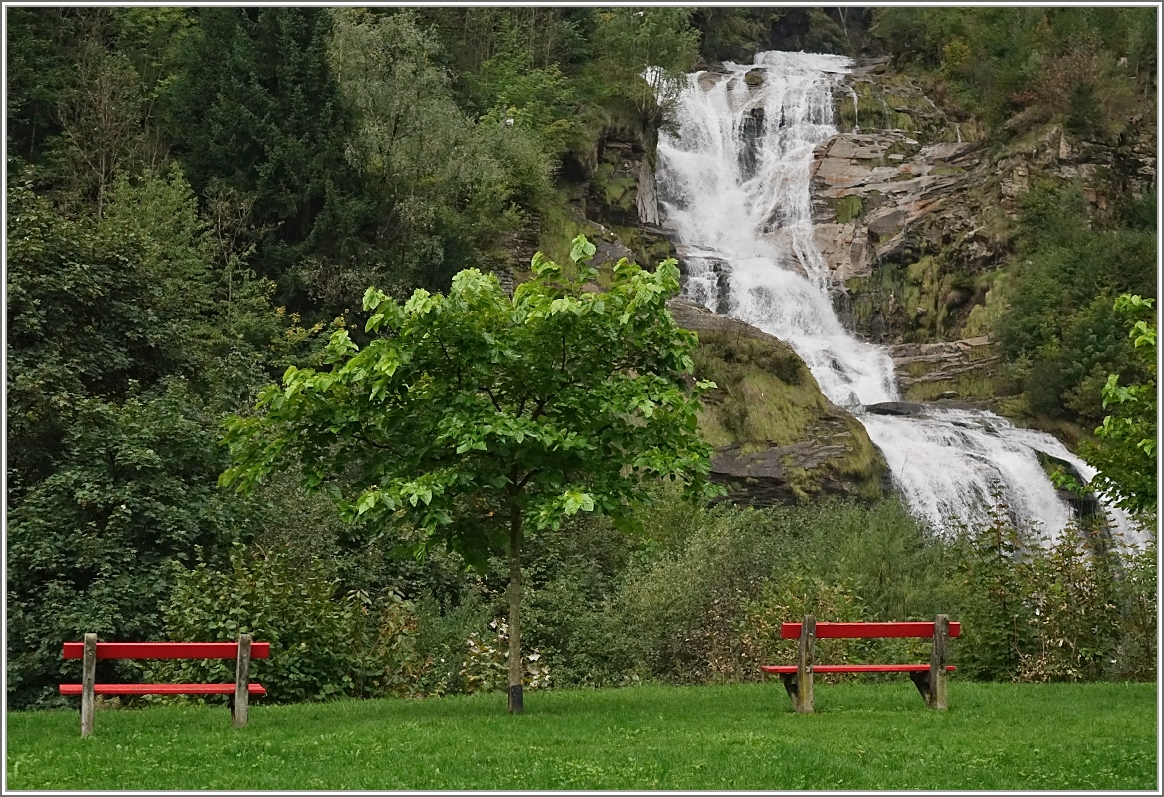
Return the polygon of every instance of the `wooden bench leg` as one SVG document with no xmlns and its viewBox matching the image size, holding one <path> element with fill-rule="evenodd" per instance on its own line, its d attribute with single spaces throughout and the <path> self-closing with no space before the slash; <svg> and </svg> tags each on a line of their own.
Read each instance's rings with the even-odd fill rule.
<svg viewBox="0 0 1164 797">
<path fill-rule="evenodd" d="M 931 680 L 929 671 L 909 672 L 909 676 L 918 690 L 927 706 L 930 706 L 932 700 L 931 695 Z"/>
<path fill-rule="evenodd" d="M 798 704 L 798 685 L 795 673 L 781 673 L 780 675 L 785 688 L 795 710 Z"/>
<path fill-rule="evenodd" d="M 925 701 L 928 708 L 945 711 L 948 707 L 947 690 L 947 666 L 949 635 L 949 621 L 947 615 L 939 614 L 935 619 L 929 676 L 929 698 Z"/>
<path fill-rule="evenodd" d="M 97 634 L 87 632 L 84 636 L 84 643 L 82 661 L 83 670 L 80 714 L 81 720 L 81 736 L 85 737 L 93 734 L 95 705 L 95 675 Z"/>
<path fill-rule="evenodd" d="M 236 663 L 236 678 L 232 709 L 233 727 L 245 727 L 248 721 L 249 673 L 251 638 L 251 634 L 240 634 L 238 644 Z"/>
<path fill-rule="evenodd" d="M 935 622 L 930 667 L 928 671 L 911 672 L 910 676 L 921 695 L 927 707 L 936 710 L 946 710 L 948 706 L 947 691 L 947 672 L 946 668 L 948 655 L 949 623 L 947 615 L 937 615 Z"/>
<path fill-rule="evenodd" d="M 796 713 L 814 713 L 814 697 L 813 668 L 815 648 L 815 629 L 816 623 L 814 615 L 807 615 L 803 618 L 797 663 L 797 671 L 795 675 L 796 691 L 793 701 Z"/>
</svg>

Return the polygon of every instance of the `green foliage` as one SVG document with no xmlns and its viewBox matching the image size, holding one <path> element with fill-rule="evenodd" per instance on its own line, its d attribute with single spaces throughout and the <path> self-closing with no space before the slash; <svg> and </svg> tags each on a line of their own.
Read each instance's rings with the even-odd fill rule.
<svg viewBox="0 0 1164 797">
<path fill-rule="evenodd" d="M 415 619 L 411 605 L 390 591 L 374 596 L 359 590 L 336 596 L 336 582 L 321 575 L 322 561 L 312 560 L 305 572 L 285 552 L 273 551 L 251 561 L 241 545 L 231 550 L 229 567 L 219 570 L 201 561 L 192 569 L 180 568 L 164 613 L 166 634 L 172 641 L 234 641 L 241 632 L 270 643 L 270 658 L 252 660 L 251 679 L 267 688 L 267 699 L 277 702 L 318 700 L 342 696 L 371 697 L 409 693 L 421 668 L 415 654 Z M 145 678 L 162 682 L 231 682 L 235 673 L 233 660 L 162 660 L 147 668 Z"/>
<path fill-rule="evenodd" d="M 161 633 L 160 605 L 173 583 L 169 561 L 189 561 L 199 545 L 211 556 L 233 537 L 248 538 L 256 529 L 255 507 L 219 492 L 213 484 L 225 463 L 214 442 L 219 417 L 264 378 L 263 353 L 283 324 L 267 305 L 265 284 L 252 279 L 237 259 L 233 273 L 221 268 L 212 251 L 209 226 L 198 217 L 196 200 L 178 172 L 163 176 L 147 174 L 135 182 L 119 177 L 108 189 L 103 220 L 63 213 L 21 181 L 9 185 L 9 296 L 8 379 L 10 464 L 8 488 L 9 697 L 17 706 L 52 697 L 53 686 L 76 668 L 59 660 L 59 643 L 90 631 L 122 640 L 146 639 Z"/>
<path fill-rule="evenodd" d="M 673 519 L 671 532 L 684 536 L 626 574 L 613 600 L 614 628 L 621 629 L 616 644 L 625 650 L 623 666 L 641 678 L 657 678 L 680 683 L 719 682 L 759 676 L 757 662 L 748 658 L 739 633 L 747 612 L 746 601 L 756 596 L 786 549 L 763 513 L 729 510 L 712 513 L 691 513 L 686 522 L 679 522 L 675 512 L 664 510 L 649 520 Z M 652 523 L 645 530 L 656 533 Z"/>
<path fill-rule="evenodd" d="M 491 607 L 482 601 L 475 590 L 465 589 L 458 603 L 443 603 L 430 594 L 423 594 L 414 601 L 417 619 L 416 649 L 425 668 L 415 682 L 415 689 L 423 695 L 440 696 L 463 693 L 467 689 L 466 672 L 476 670 L 469 665 L 471 639 L 489 634 L 492 615 Z"/>
<path fill-rule="evenodd" d="M 692 508 L 664 489 L 638 512 L 643 534 L 631 548 L 592 529 L 571 545 L 572 556 L 564 555 L 561 542 L 554 543 L 549 560 L 562 575 L 537 586 L 531 595 L 531 635 L 541 646 L 559 684 L 619 685 L 655 679 L 681 683 L 702 683 L 761 679 L 759 664 L 786 659 L 793 650 L 779 638 L 779 623 L 797 620 L 813 608 L 821 619 L 924 619 L 940 612 L 956 615 L 963 596 L 952 584 L 949 550 L 911 519 L 898 502 L 883 502 L 871 508 L 836 501 L 762 510 L 719 507 L 713 510 Z M 824 652 L 856 661 L 884 661 L 886 656 L 924 654 L 899 651 L 887 644 L 825 644 Z M 531 568 L 543 561 L 536 555 Z"/>
<path fill-rule="evenodd" d="M 749 649 L 748 657 L 756 668 L 760 664 L 795 664 L 799 643 L 781 639 L 781 628 L 784 622 L 798 622 L 808 614 L 829 622 L 864 622 L 870 616 L 857 595 L 844 583 L 830 583 L 818 576 L 811 577 L 790 572 L 778 574 L 764 586 L 758 598 L 747 604 L 742 641 Z M 870 645 L 861 640 L 820 640 L 816 646 L 816 662 L 840 664 L 867 659 Z"/>
<path fill-rule="evenodd" d="M 417 283 L 439 291 L 472 253 L 483 251 L 508 228 L 521 226 L 523 219 L 514 202 L 536 198 L 548 190 L 549 164 L 536 145 L 531 145 L 524 127 L 504 128 L 498 118 L 487 118 L 475 123 L 457 107 L 449 86 L 449 74 L 437 63 L 438 42 L 419 27 L 409 13 L 374 16 L 355 10 L 333 11 L 333 28 L 327 55 L 344 101 L 355 121 L 345 149 L 348 164 L 361 176 L 368 196 L 376 200 L 375 244 L 382 251 L 391 251 L 392 271 L 347 269 L 348 301 L 355 299 L 354 287 L 378 282 L 398 296 Z"/>
<path fill-rule="evenodd" d="M 1114 581 L 1119 613 L 1115 644 L 1107 676 L 1116 680 L 1147 681 L 1156 679 L 1158 656 L 1158 544 L 1154 541 L 1141 549 L 1132 551 L 1122 557 L 1122 567 Z"/>
<path fill-rule="evenodd" d="M 1066 681 L 1145 678 L 1156 666 L 1156 616 L 1145 607 L 1155 600 L 1155 545 L 1117 551 L 1101 532 L 1085 532 L 1072 523 L 1053 541 L 1036 529 L 1026 529 L 1021 536 L 1006 517 L 1006 507 L 997 503 L 992 511 L 992 521 L 964 531 L 956 540 L 957 570 L 961 577 L 963 637 L 958 644 L 959 672 L 979 680 Z"/>
<path fill-rule="evenodd" d="M 1029 649 L 1035 608 L 1027 600 L 1032 581 L 1030 560 L 1023 561 L 1024 544 L 1037 543 L 1031 530 L 1025 530 L 1025 540 L 1008 516 L 1008 509 L 996 494 L 989 522 L 965 530 L 959 539 L 960 547 L 957 568 L 964 589 L 965 601 L 958 618 L 963 622 L 965 641 L 959 648 L 959 669 L 968 677 L 979 680 L 1010 680 L 1017 671 L 1024 651 Z"/>
<path fill-rule="evenodd" d="M 693 68 L 698 48 L 698 33 L 689 26 L 693 10 L 688 8 L 666 7 L 643 8 L 620 7 L 604 9 L 597 14 L 595 38 L 601 43 L 595 68 L 643 113 L 658 104 L 665 110 L 685 81 L 684 74 Z"/>
<path fill-rule="evenodd" d="M 692 355 L 693 336 L 674 328 L 662 307 L 677 275 L 670 263 L 650 275 L 620 264 L 609 292 L 595 291 L 586 244 L 551 179 L 559 163 L 566 181 L 591 180 L 591 195 L 630 213 L 630 179 L 617 175 L 606 139 L 631 140 L 650 164 L 654 137 L 683 74 L 703 58 L 746 59 L 757 46 L 849 52 L 861 47 L 871 14 L 861 9 L 426 8 L 9 8 L 8 127 L 8 698 L 15 707 L 56 702 L 55 683 L 77 679 L 76 662 L 62 663 L 58 644 L 93 630 L 110 639 L 192 638 L 262 627 L 283 651 L 270 676 L 278 701 L 341 695 L 444 694 L 494 686 L 500 671 L 506 563 L 495 554 L 515 517 L 534 529 L 526 551 L 526 634 L 557 685 L 758 678 L 754 663 L 787 653 L 771 637 L 783 613 L 818 612 L 880 619 L 962 614 L 982 629 L 959 642 L 980 678 L 1148 678 L 1155 672 L 1155 584 L 1149 553 L 1128 554 L 1115 563 L 1067 542 L 1027 559 L 931 539 L 895 503 L 771 511 L 703 510 L 662 491 L 646 509 L 635 509 L 660 476 L 705 482 L 708 447 L 695 437 L 698 400 L 711 385 L 690 386 L 693 358 L 721 372 L 734 397 L 702 415 L 710 437 L 780 437 L 813 418 L 818 393 L 781 356 L 725 345 Z M 1100 468 L 1099 482 L 1146 517 L 1154 509 L 1154 344 L 1145 317 L 1131 339 L 1112 300 L 1119 294 L 1155 295 L 1155 193 L 1119 202 L 1108 220 L 1091 222 L 1078 190 L 1034 189 L 1023 203 L 1019 265 L 977 321 L 1001 341 L 1035 413 L 1103 422 L 1088 457 Z M 1119 134 L 1150 88 L 1155 18 L 1145 9 L 881 9 L 873 13 L 888 49 L 934 71 L 956 101 L 995 124 L 1026 108 L 1028 118 L 1061 121 L 1073 136 L 1101 139 Z M 258 387 L 284 372 L 283 388 L 264 392 L 259 413 L 232 421 L 230 440 L 252 468 L 236 463 L 226 481 L 255 479 L 278 459 L 300 459 L 301 479 L 269 476 L 252 497 L 216 491 L 211 483 L 227 463 L 213 437 L 222 416 L 253 403 Z M 562 267 L 535 259 L 533 280 L 508 300 L 492 277 L 559 228 Z M 749 381 L 727 363 L 727 354 L 760 360 L 768 373 Z M 357 331 L 349 314 L 366 286 L 373 323 Z M 99 678 L 140 677 L 132 664 L 102 662 Z M 791 402 L 741 405 L 780 388 Z M 1039 618 L 1014 634 L 1013 612 Z M 862 646 L 838 655 L 861 657 L 887 653 Z M 466 556 L 481 569 L 471 582 L 462 573 Z M 1000 589 L 1023 600 L 1001 611 Z"/>
<path fill-rule="evenodd" d="M 331 22 L 326 8 L 207 8 L 198 10 L 196 27 L 182 40 L 177 61 L 158 102 L 162 127 L 195 190 L 202 196 L 228 192 L 243 200 L 247 210 L 243 241 L 256 244 L 256 266 L 263 275 L 279 281 L 282 301 L 304 302 L 307 285 L 292 270 L 292 265 L 306 258 L 326 264 L 368 254 L 361 230 L 375 212 L 358 193 L 359 182 L 344 158 L 344 146 L 352 124 L 326 59 Z M 327 286 L 311 284 L 318 294 Z"/>
<path fill-rule="evenodd" d="M 62 662 L 59 645 L 90 631 L 119 642 L 157 638 L 162 629 L 161 606 L 173 584 L 171 561 L 192 561 L 196 548 L 203 547 L 208 558 L 221 555 L 225 542 L 233 537 L 246 539 L 256 531 L 253 511 L 214 488 L 214 476 L 224 465 L 215 446 L 215 414 L 207 410 L 182 380 L 169 379 L 157 388 L 117 404 L 96 398 L 71 398 L 74 403 L 52 473 L 25 488 L 19 501 L 8 506 L 7 635 L 9 703 L 24 706 L 37 699 L 52 699 L 56 683 L 79 678 L 75 662 Z"/>
<path fill-rule="evenodd" d="M 1094 680 L 1103 676 L 1109 669 L 1116 639 L 1124 629 L 1115 593 L 1112 566 L 1117 560 L 1088 549 L 1090 541 L 1075 526 L 1069 526 L 1055 543 L 1030 561 L 1028 571 L 1032 590 L 1027 601 L 1033 608 L 1032 623 L 1035 639 L 1027 651 L 1020 651 L 1019 680 L 1036 681 L 1067 680 Z"/>
<path fill-rule="evenodd" d="M 1155 16 L 1146 9 L 1120 8 L 936 8 L 877 8 L 873 33 L 899 62 L 911 61 L 940 75 L 957 99 L 992 126 L 998 127 L 1022 110 L 1029 120 L 1059 118 L 1077 134 L 1098 138 L 1113 138 L 1123 131 L 1140 106 L 1139 98 L 1153 91 L 1148 80 L 1155 58 Z"/>
<path fill-rule="evenodd" d="M 587 263 L 596 249 L 581 235 L 573 241 L 571 274 L 538 253 L 533 260 L 534 277 L 506 297 L 496 278 L 472 269 L 457 274 L 447 297 L 420 289 L 402 306 L 372 287 L 365 293 L 366 331 L 379 335 L 361 350 L 343 329 L 334 334 L 329 347 L 330 371 L 288 368 L 281 389 L 273 385 L 263 390 L 254 416 L 232 418 L 223 437 L 235 463 L 223 473 L 220 483 L 246 491 L 273 471 L 298 462 L 307 489 L 325 486 L 348 518 L 377 525 L 420 554 L 439 541 L 482 570 L 489 552 L 507 547 L 510 559 L 510 681 L 520 691 L 519 612 L 523 527 L 553 528 L 577 512 L 599 511 L 623 521 L 647 480 L 683 480 L 694 495 L 714 494 L 707 481 L 710 447 L 698 437 L 699 395 L 715 385 L 686 382 L 696 337 L 675 324 L 664 303 L 679 287 L 675 261 L 664 261 L 653 274 L 621 259 L 605 293 L 586 290 L 598 275 Z"/>
<path fill-rule="evenodd" d="M 477 70 L 465 73 L 463 77 L 471 105 L 491 124 L 504 124 L 508 118 L 513 129 L 523 132 L 528 131 L 539 137 L 546 152 L 555 156 L 566 151 L 575 145 L 582 131 L 577 117 L 581 111 L 580 87 L 557 62 L 535 67 L 538 59 L 535 44 L 523 36 L 523 26 L 507 15 L 501 15 L 497 23 L 495 52 Z"/>
<path fill-rule="evenodd" d="M 1114 551 L 1110 545 L 1071 527 L 1052 543 L 1027 529 L 1021 541 L 1002 506 L 995 506 L 993 522 L 971 528 L 949 540 L 933 536 L 895 500 L 866 507 L 844 501 L 762 510 L 694 510 L 663 491 L 638 511 L 644 537 L 632 540 L 605 537 L 600 528 L 565 539 L 559 532 L 546 534 L 529 567 L 561 575 L 535 581 L 528 599 L 531 636 L 552 668 L 555 684 L 621 685 L 654 680 L 681 683 L 708 683 L 761 679 L 759 664 L 792 662 L 796 643 L 780 639 L 780 625 L 814 612 L 819 620 L 886 621 L 931 619 L 941 612 L 962 623 L 963 635 L 952 644 L 959 679 L 1010 681 L 1154 679 L 1156 644 L 1154 549 Z M 832 641 L 818 642 L 822 661 L 863 663 L 928 660 L 925 640 Z"/>
<path fill-rule="evenodd" d="M 1155 516 L 1157 508 L 1157 398 L 1156 386 L 1157 348 L 1155 318 L 1152 314 L 1153 300 L 1125 294 L 1116 299 L 1114 309 L 1134 322 L 1129 334 L 1142 371 L 1150 376 L 1141 384 L 1120 385 L 1120 374 L 1111 374 L 1103 386 L 1103 406 L 1111 412 L 1094 432 L 1099 440 L 1084 447 L 1082 454 L 1099 471 L 1091 482 L 1094 488 L 1111 499 L 1116 505 L 1139 515 L 1149 522 Z"/>
<path fill-rule="evenodd" d="M 1117 371 L 1134 380 L 1148 377 L 1113 308 L 1113 297 L 1122 293 L 1152 295 L 1156 285 L 1156 231 L 1115 226 L 1106 229 L 1089 221 L 1078 186 L 1046 184 L 1037 185 L 1022 201 L 1020 249 L 1014 270 L 1000 289 L 998 300 L 1006 306 L 998 317 L 993 331 L 1008 359 L 1018 364 L 1018 375 L 1023 376 L 1028 405 L 1034 414 L 1055 417 L 1075 417 L 1089 423 L 1101 422 L 1101 391 L 1109 373 Z"/>
<path fill-rule="evenodd" d="M 121 237 L 101 236 L 92 225 L 67 219 L 22 183 L 12 182 L 8 190 L 8 363 L 9 441 L 16 444 L 10 463 L 9 489 L 20 490 L 51 473 L 55 453 L 66 430 L 72 399 L 81 395 L 123 396 L 132 381 L 147 386 L 155 382 L 178 353 L 168 343 L 155 316 L 149 312 L 149 280 L 133 259 L 134 243 Z"/>
<path fill-rule="evenodd" d="M 778 15 L 769 9 L 712 7 L 696 8 L 691 21 L 700 31 L 700 56 L 707 60 L 730 60 L 740 63 L 748 62 L 756 51 L 767 29 L 770 19 Z"/>
<path fill-rule="evenodd" d="M 10 160 L 18 158 L 27 163 L 36 162 L 43 152 L 45 141 L 60 132 L 58 113 L 63 93 L 73 81 L 70 61 L 79 25 L 77 9 L 54 9 L 18 8 L 8 19 L 6 106 L 8 155 Z"/>
<path fill-rule="evenodd" d="M 595 248 L 581 237 L 574 242 L 578 278 L 567 277 L 558 265 L 535 256 L 535 279 L 520 286 L 510 301 L 494 279 L 472 269 L 458 275 L 447 298 L 418 290 L 403 307 L 372 288 L 366 293 L 367 331 L 382 335 L 360 350 L 342 330 L 331 341 L 332 371 L 289 368 L 282 387 L 263 390 L 256 415 L 233 419 L 224 438 L 236 463 L 222 475 L 223 484 L 249 488 L 271 470 L 299 460 L 307 487 L 330 483 L 350 516 L 389 520 L 406 516 L 424 533 L 419 550 L 434 540 L 445 541 L 468 558 L 479 562 L 509 522 L 511 500 L 538 529 L 556 525 L 564 515 L 597 510 L 621 516 L 643 478 L 685 475 L 699 491 L 707 472 L 708 447 L 697 438 L 695 413 L 704 384 L 689 393 L 681 378 L 692 366 L 693 334 L 677 328 L 664 307 L 665 299 L 677 289 L 678 272 L 672 261 L 651 274 L 623 260 L 605 294 L 583 290 L 596 273 L 583 265 Z"/>
</svg>

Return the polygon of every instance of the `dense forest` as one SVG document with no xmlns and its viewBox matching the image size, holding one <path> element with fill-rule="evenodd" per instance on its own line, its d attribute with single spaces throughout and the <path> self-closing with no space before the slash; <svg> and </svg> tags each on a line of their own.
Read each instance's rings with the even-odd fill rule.
<svg viewBox="0 0 1164 797">
<path fill-rule="evenodd" d="M 147 7 L 7 8 L 7 696 L 11 707 L 62 705 L 55 684 L 75 679 L 79 664 L 62 662 L 59 645 L 88 631 L 119 640 L 233 638 L 242 627 L 272 642 L 273 659 L 254 665 L 277 701 L 341 695 L 432 695 L 497 687 L 505 680 L 502 560 L 467 570 L 459 554 L 433 548 L 423 560 L 399 555 L 396 530 L 342 519 L 324 494 L 304 492 L 293 473 L 276 476 L 246 497 L 216 486 L 229 458 L 220 444 L 224 418 L 251 411 L 259 390 L 292 367 L 322 366 L 332 331 L 367 340 L 360 300 L 370 285 L 401 301 L 418 288 L 443 293 L 455 273 L 473 266 L 513 284 L 539 249 L 561 261 L 589 216 L 617 228 L 622 187 L 607 155 L 617 145 L 652 157 L 675 87 L 686 72 L 772 48 L 887 58 L 998 150 L 1049 121 L 1118 154 L 1156 118 L 1157 16 L 1153 8 L 307 8 Z M 527 566 L 530 685 L 624 685 L 654 678 L 688 683 L 756 677 L 756 660 L 777 655 L 780 620 L 814 609 L 835 619 L 900 619 L 946 612 L 981 630 L 962 647 L 965 676 L 993 679 L 1151 678 L 1155 676 L 1155 548 L 1126 560 L 1078 535 L 1029 558 L 1013 557 L 1018 538 L 1003 520 L 951 540 L 934 539 L 893 497 L 874 502 L 832 501 L 767 510 L 686 505 L 660 484 L 628 534 L 600 518 L 579 517 L 532 540 Z M 1006 265 L 972 312 L 972 327 L 998 341 L 1027 413 L 1100 459 L 1120 459 L 1088 432 L 1103 421 L 1109 374 L 1131 385 L 1155 380 L 1155 366 L 1127 335 L 1133 322 L 1156 324 L 1150 307 L 1113 304 L 1121 293 L 1156 298 L 1156 191 L 1121 195 L 1099 211 L 1077 183 L 1034 185 L 1004 235 Z M 625 241 L 644 266 L 653 266 L 668 244 L 646 238 Z M 98 681 L 142 675 L 134 662 L 100 663 Z M 1154 451 L 1149 501 L 1136 507 L 1155 517 Z"/>
</svg>

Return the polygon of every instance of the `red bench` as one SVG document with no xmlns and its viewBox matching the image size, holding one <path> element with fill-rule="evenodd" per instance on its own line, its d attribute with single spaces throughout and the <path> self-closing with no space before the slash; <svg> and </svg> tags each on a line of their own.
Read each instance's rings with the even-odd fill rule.
<svg viewBox="0 0 1164 797">
<path fill-rule="evenodd" d="M 801 623 L 783 623 L 781 630 L 781 639 L 800 639 L 797 665 L 761 666 L 762 671 L 781 676 L 794 708 L 799 713 L 812 713 L 814 700 L 813 673 L 908 673 L 921 694 L 927 707 L 938 710 L 947 709 L 946 673 L 956 668 L 947 664 L 949 638 L 960 636 L 960 622 L 949 622 L 947 615 L 938 615 L 934 622 L 817 623 L 814 616 L 808 614 Z M 816 639 L 911 638 L 931 638 L 933 642 L 930 662 L 917 664 L 893 664 L 817 665 L 814 661 Z"/>
<path fill-rule="evenodd" d="M 84 642 L 66 642 L 63 646 L 63 658 L 83 660 L 82 684 L 60 684 L 61 695 L 81 696 L 81 736 L 92 734 L 95 695 L 126 695 L 173 694 L 203 695 L 222 694 L 232 695 L 232 717 L 235 728 L 247 725 L 248 699 L 250 695 L 260 696 L 267 693 L 261 685 L 249 682 L 249 663 L 252 658 L 269 658 L 269 642 L 252 642 L 249 634 L 242 634 L 237 642 L 97 642 L 97 634 L 85 634 Z M 207 658 L 236 659 L 236 678 L 234 683 L 212 684 L 95 684 L 96 659 L 203 659 Z"/>
</svg>

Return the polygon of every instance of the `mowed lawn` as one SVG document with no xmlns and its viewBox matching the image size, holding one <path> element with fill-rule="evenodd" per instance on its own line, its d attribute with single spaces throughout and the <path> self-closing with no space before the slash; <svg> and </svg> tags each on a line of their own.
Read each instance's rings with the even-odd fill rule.
<svg viewBox="0 0 1164 797">
<path fill-rule="evenodd" d="M 1155 684 L 1040 685 L 951 683 L 949 712 L 927 711 L 910 681 L 875 683 L 818 684 L 816 715 L 796 716 L 780 683 L 685 688 L 657 686 L 589 691 L 527 692 L 525 715 L 507 716 L 503 693 L 437 699 L 353 701 L 285 706 L 252 705 L 248 728 L 233 730 L 225 706 L 163 706 L 134 710 L 98 710 L 92 738 L 80 739 L 77 711 L 21 712 L 7 714 L 8 789 L 247 789 L 463 790 L 468 789 L 688 789 L 697 790 L 1004 789 L 1157 789 L 1157 689 Z"/>
</svg>

